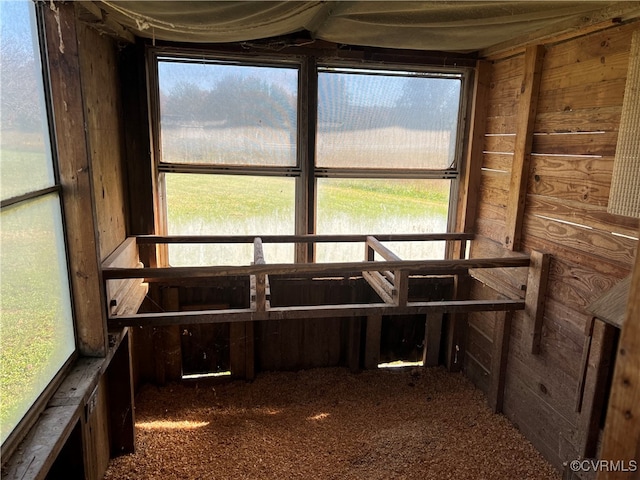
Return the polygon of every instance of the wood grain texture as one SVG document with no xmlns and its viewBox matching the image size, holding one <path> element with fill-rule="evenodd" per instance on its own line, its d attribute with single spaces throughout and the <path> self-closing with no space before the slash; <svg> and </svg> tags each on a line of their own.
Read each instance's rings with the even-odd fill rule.
<svg viewBox="0 0 640 480">
<path fill-rule="evenodd" d="M 627 460 L 637 459 L 640 452 L 640 413 L 638 409 L 640 405 L 640 293 L 640 253 L 637 253 L 631 280 L 631 293 L 627 307 L 626 318 L 621 333 L 608 410 L 605 426 L 601 457 L 606 459 Z M 629 478 L 629 474 L 607 472 L 600 472 L 597 479 L 608 479 Z M 638 478 L 640 474 L 636 472 L 630 478 Z"/>
<path fill-rule="evenodd" d="M 67 236 L 67 247 L 69 255 L 69 266 L 74 308 L 78 349 L 83 355 L 104 356 L 107 350 L 106 317 L 106 303 L 101 290 L 99 272 L 100 254 L 93 208 L 95 202 L 90 161 L 84 131 L 85 120 L 77 39 L 74 4 L 59 4 L 56 13 L 49 9 L 43 9 L 44 15 L 55 127 L 60 179 Z"/>
<path fill-rule="evenodd" d="M 514 155 L 509 188 L 509 197 L 506 216 L 506 225 L 503 242 L 506 248 L 519 251 L 523 216 L 527 190 L 527 180 L 533 140 L 533 131 L 541 79 L 545 48 L 539 45 L 534 47 L 528 47 L 525 52 L 525 62 L 521 92 L 518 103 L 518 115 L 514 140 Z"/>
</svg>

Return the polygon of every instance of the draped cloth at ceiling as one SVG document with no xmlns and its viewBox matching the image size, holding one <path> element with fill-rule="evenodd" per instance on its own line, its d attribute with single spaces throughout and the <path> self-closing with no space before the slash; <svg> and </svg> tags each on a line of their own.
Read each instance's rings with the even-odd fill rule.
<svg viewBox="0 0 640 480">
<path fill-rule="evenodd" d="M 573 20 L 578 21 L 588 19 L 590 15 L 602 15 L 601 11 L 618 3 L 595 1 L 371 1 L 126 1 L 103 0 L 98 4 L 114 20 L 130 29 L 137 35 L 160 40 L 210 43 L 247 41 L 284 35 L 306 30 L 314 38 L 338 43 L 393 48 L 466 52 L 479 50 L 525 34 Z"/>
</svg>

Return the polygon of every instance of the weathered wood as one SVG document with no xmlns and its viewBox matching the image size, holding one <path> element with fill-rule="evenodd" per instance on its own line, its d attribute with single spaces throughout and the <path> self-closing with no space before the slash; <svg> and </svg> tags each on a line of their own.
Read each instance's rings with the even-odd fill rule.
<svg viewBox="0 0 640 480">
<path fill-rule="evenodd" d="M 450 315 L 447 327 L 447 340 L 446 345 L 447 351 L 445 352 L 446 366 L 448 370 L 456 372 L 461 370 L 464 364 L 466 339 L 466 334 L 468 317 L 467 315 L 468 311 L 461 311 L 459 312 L 450 312 L 454 315 Z M 454 292 L 454 297 L 456 300 L 460 298 L 468 298 L 472 282 L 469 275 L 459 275 L 455 277 Z M 431 314 L 437 312 L 427 312 Z M 482 299 L 478 302 L 484 302 Z"/>
<path fill-rule="evenodd" d="M 387 279 L 378 272 L 368 272 L 366 271 L 361 273 L 363 277 L 371 287 L 384 302 L 391 305 L 395 304 L 394 298 L 396 295 L 396 290 L 387 280 Z"/>
<path fill-rule="evenodd" d="M 360 369 L 361 329 L 361 325 L 362 319 L 359 317 L 355 317 L 349 320 L 348 335 L 348 349 L 347 353 L 348 357 L 347 363 L 351 372 L 357 373 Z"/>
<path fill-rule="evenodd" d="M 587 306 L 586 310 L 599 319 L 620 329 L 623 327 L 626 313 L 626 307 L 629 301 L 631 284 L 631 275 L 617 283 L 614 287 L 598 298 L 594 302 Z"/>
<path fill-rule="evenodd" d="M 515 139 L 513 165 L 511 171 L 511 179 L 509 189 L 509 200 L 507 205 L 505 238 L 503 242 L 506 248 L 519 251 L 524 209 L 527 190 L 527 181 L 533 141 L 533 133 L 545 48 L 539 45 L 526 48 L 525 54 L 525 62 L 522 87 L 518 105 L 518 115 Z"/>
<path fill-rule="evenodd" d="M 588 81 L 582 84 L 551 90 L 541 90 L 542 94 L 539 101 L 538 110 L 539 114 L 579 111 L 584 109 L 617 108 L 621 108 L 623 102 L 626 80 L 625 76 L 617 79 L 601 82 L 596 82 Z"/>
<path fill-rule="evenodd" d="M 584 458 L 595 458 L 597 454 L 597 446 L 600 433 L 600 422 L 602 414 L 602 410 L 606 405 L 608 393 L 607 386 L 612 371 L 615 352 L 615 339 L 616 335 L 615 328 L 596 320 L 593 325 L 592 340 L 586 359 L 584 380 L 577 392 L 577 402 L 580 408 L 579 424 L 576 447 L 580 456 Z"/>
<path fill-rule="evenodd" d="M 106 314 L 105 300 L 102 294 L 99 276 L 100 266 L 99 245 L 96 236 L 95 219 L 93 210 L 94 198 L 91 168 L 84 131 L 85 119 L 80 72 L 74 4 L 57 4 L 55 10 L 43 9 L 48 52 L 47 57 L 52 96 L 54 123 L 56 127 L 56 142 L 58 163 L 66 228 L 70 278 L 73 293 L 77 343 L 81 354 L 91 356 L 105 356 L 107 349 Z"/>
<path fill-rule="evenodd" d="M 110 451 L 112 457 L 135 452 L 135 418 L 132 361 L 131 353 L 132 339 L 127 330 L 124 338 L 115 350 L 112 360 L 106 370 L 107 388 L 109 412 L 109 427 Z"/>
<path fill-rule="evenodd" d="M 614 131 L 609 132 L 599 131 L 597 132 L 583 132 L 575 133 L 571 132 L 553 133 L 536 133 L 533 138 L 533 143 L 531 147 L 531 152 L 537 155 L 574 155 L 597 156 L 611 156 L 615 154 L 615 149 L 618 132 Z"/>
<path fill-rule="evenodd" d="M 607 212 L 605 205 L 597 205 L 582 202 L 530 194 L 527 198 L 527 207 L 529 211 L 537 215 L 556 219 L 610 232 L 614 232 L 629 236 L 634 237 L 640 227 L 640 219 L 611 214 Z"/>
<path fill-rule="evenodd" d="M 196 243 L 200 244 L 215 243 L 253 243 L 256 236 L 248 235 L 204 235 L 200 236 L 180 235 L 136 235 L 138 245 L 148 244 Z M 312 243 L 335 242 L 364 242 L 372 235 L 359 234 L 318 235 L 306 234 L 304 235 L 264 235 L 260 237 L 262 243 Z M 459 240 L 473 240 L 473 233 L 434 233 L 432 234 L 379 234 L 373 235 L 378 241 L 436 241 Z"/>
<path fill-rule="evenodd" d="M 366 369 L 373 369 L 377 368 L 380 361 L 380 342 L 381 338 L 382 316 L 381 314 L 369 314 L 366 318 L 366 335 L 365 344 L 364 367 Z"/>
<path fill-rule="evenodd" d="M 511 329 L 512 316 L 512 312 L 501 312 L 497 314 L 493 340 L 493 348 L 491 360 L 491 373 L 490 384 L 488 394 L 488 402 L 493 411 L 497 413 L 501 413 L 503 409 L 503 400 L 505 385 L 505 381 Z"/>
<path fill-rule="evenodd" d="M 530 350 L 532 354 L 539 354 L 542 331 L 542 326 L 549 273 L 550 257 L 549 255 L 536 251 L 532 251 L 530 255 L 531 261 L 529 268 L 525 301 L 525 315 L 529 339 Z"/>
<path fill-rule="evenodd" d="M 473 259 L 372 262 L 358 262 L 302 264 L 275 264 L 240 266 L 185 267 L 143 268 L 136 269 L 126 268 L 111 268 L 103 269 L 103 278 L 107 280 L 130 278 L 160 279 L 203 278 L 225 276 L 236 276 L 264 274 L 272 275 L 287 274 L 296 274 L 329 275 L 349 273 L 360 271 L 380 271 L 401 269 L 406 272 L 419 273 L 425 275 L 446 275 L 464 273 L 473 268 L 527 267 L 530 259 L 526 256 L 510 258 L 495 258 Z"/>
<path fill-rule="evenodd" d="M 619 126 L 621 114 L 621 106 L 604 107 L 588 108 L 576 110 L 571 109 L 558 112 L 538 113 L 534 130 L 537 132 L 548 133 L 569 133 L 602 131 L 609 132 L 617 132 Z"/>
<path fill-rule="evenodd" d="M 136 313 L 145 297 L 148 292 L 148 285 L 142 282 L 138 279 L 131 279 L 129 280 L 114 280 L 106 282 L 106 294 L 109 307 L 109 312 L 111 316 L 122 314 L 129 314 Z M 135 267 L 143 267 L 139 260 L 137 246 L 134 237 L 129 237 L 116 248 L 102 263 L 102 268 Z"/>
<path fill-rule="evenodd" d="M 423 365 L 426 367 L 430 367 L 439 365 L 440 349 L 442 331 L 443 317 L 443 313 L 428 315 L 425 318 L 425 334 L 423 356 Z"/>
<path fill-rule="evenodd" d="M 67 405 L 47 408 L 42 414 L 38 422 L 25 438 L 18 450 L 11 456 L 3 467 L 3 478 L 9 480 L 32 479 L 44 479 L 63 447 L 69 436 L 80 420 L 82 409 L 80 405 Z"/>
<path fill-rule="evenodd" d="M 179 325 L 170 325 L 162 328 L 158 330 L 156 339 L 158 354 L 155 358 L 156 363 L 160 362 L 164 363 L 163 374 L 165 381 L 169 382 L 181 380 L 183 367 L 182 369 L 181 331 Z M 180 300 L 179 289 L 174 287 L 170 287 L 162 290 L 162 298 L 161 303 L 164 311 L 169 312 L 178 312 L 180 309 Z"/>
<path fill-rule="evenodd" d="M 274 307 L 264 312 L 257 312 L 250 309 L 232 309 L 177 312 L 143 313 L 135 315 L 117 317 L 110 319 L 110 325 L 114 327 L 135 326 L 150 326 L 202 324 L 250 321 L 295 319 L 308 318 L 351 317 L 374 315 L 402 315 L 436 313 L 464 313 L 476 311 L 493 311 L 520 310 L 524 309 L 524 301 L 518 300 L 455 300 L 451 301 L 410 302 L 404 307 L 378 303 L 364 304 L 324 305 L 281 307 Z"/>
<path fill-rule="evenodd" d="M 100 258 L 105 259 L 126 237 L 126 220 L 125 216 L 124 175 L 122 161 L 123 130 L 120 98 L 117 53 L 117 46 L 111 38 L 104 36 L 78 22 L 77 29 L 78 53 L 80 64 L 81 80 L 87 144 L 91 165 L 91 172 L 94 195 L 93 197 L 100 254 Z"/>
<path fill-rule="evenodd" d="M 409 281 L 409 273 L 401 270 L 396 270 L 394 273 L 394 303 L 399 306 L 402 307 L 406 306 L 408 301 Z"/>
<path fill-rule="evenodd" d="M 640 248 L 638 248 L 631 279 L 630 296 L 627 304 L 626 317 L 621 331 L 614 374 L 609 401 L 601 454 L 601 458 L 620 460 L 628 462 L 633 459 L 638 460 L 640 440 L 640 413 L 638 409 L 640 405 L 640 293 Z M 611 473 L 606 476 L 600 472 L 598 479 L 605 478 L 609 479 L 628 478 L 626 473 Z"/>
<path fill-rule="evenodd" d="M 368 236 L 366 240 L 366 244 L 370 247 L 383 258 L 388 261 L 400 261 L 401 259 L 392 251 L 381 243 L 376 237 L 372 236 Z"/>
<path fill-rule="evenodd" d="M 614 236 L 607 232 L 583 228 L 563 222 L 527 214 L 523 220 L 529 236 L 540 238 L 551 245 L 555 243 L 575 251 L 574 260 L 580 254 L 586 254 L 626 266 L 630 265 L 633 261 L 637 240 L 619 236 Z"/>
</svg>

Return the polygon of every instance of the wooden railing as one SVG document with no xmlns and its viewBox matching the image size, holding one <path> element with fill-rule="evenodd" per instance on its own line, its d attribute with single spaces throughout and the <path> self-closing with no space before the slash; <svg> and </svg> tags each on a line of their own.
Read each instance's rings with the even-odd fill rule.
<svg viewBox="0 0 640 480">
<path fill-rule="evenodd" d="M 386 241 L 467 241 L 473 239 L 473 234 L 439 234 L 373 235 L 273 235 L 257 237 L 247 236 L 139 236 L 128 239 L 103 264 L 102 274 L 107 286 L 110 307 L 109 326 L 128 326 L 212 323 L 295 318 L 350 317 L 376 314 L 381 315 L 483 311 L 521 310 L 525 308 L 524 299 L 475 300 L 409 301 L 409 285 L 412 276 L 444 276 L 467 275 L 469 270 L 529 267 L 530 257 L 523 254 L 508 258 L 481 258 L 453 260 L 403 260 L 382 243 Z M 249 308 L 241 308 L 182 312 L 136 313 L 141 302 L 140 292 L 147 292 L 141 286 L 149 282 L 227 277 L 250 276 L 250 295 Z M 285 275 L 306 277 L 363 276 L 383 302 L 353 304 L 292 306 L 271 306 L 269 276 Z M 254 260 L 252 265 L 228 266 L 168 267 L 152 268 L 141 266 L 138 261 L 138 244 L 180 244 L 195 243 L 254 243 Z M 324 242 L 364 242 L 365 260 L 356 262 L 271 264 L 265 262 L 262 243 L 319 243 Z M 383 260 L 375 260 L 376 252 Z M 109 288 L 111 283 L 118 286 Z M 134 291 L 135 295 L 125 294 Z"/>
</svg>

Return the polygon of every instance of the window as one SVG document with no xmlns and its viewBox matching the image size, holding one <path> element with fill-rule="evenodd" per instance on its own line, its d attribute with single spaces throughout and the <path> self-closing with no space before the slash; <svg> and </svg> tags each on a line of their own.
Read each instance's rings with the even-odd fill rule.
<svg viewBox="0 0 640 480">
<path fill-rule="evenodd" d="M 1 31 L 0 36 L 1 105 L 0 130 L 1 207 L 0 292 L 1 303 L 0 368 L 0 425 L 2 445 L 76 350 L 59 191 L 56 178 L 49 133 L 39 46 L 39 40 L 34 3 L 27 1 L 15 2 L 0 2 Z"/>
<path fill-rule="evenodd" d="M 159 183 L 164 200 L 167 235 L 254 235 L 307 233 L 332 234 L 435 233 L 449 231 L 459 172 L 461 117 L 463 106 L 465 74 L 464 69 L 409 69 L 389 65 L 353 66 L 320 62 L 311 73 L 301 74 L 307 65 L 301 57 L 261 58 L 260 64 L 238 57 L 191 57 L 175 49 L 152 50 L 152 66 L 157 69 Z M 252 260 L 251 245 L 169 245 L 169 261 L 172 265 L 247 264 Z M 401 242 L 388 245 L 404 259 L 444 258 L 445 242 Z M 358 260 L 364 255 L 360 244 L 317 244 L 314 258 L 320 262 Z M 294 246 L 265 244 L 265 258 L 270 263 L 294 261 Z M 317 77 L 309 86 L 300 78 Z M 316 118 L 310 127 L 306 111 Z"/>
<path fill-rule="evenodd" d="M 231 235 L 295 234 L 295 177 L 299 175 L 296 146 L 298 69 L 294 66 L 247 65 L 221 61 L 194 61 L 162 55 L 158 60 L 158 81 L 160 101 L 160 146 L 162 154 L 159 167 L 164 176 L 166 200 L 167 233 L 171 235 Z M 169 260 L 172 265 L 215 264 L 248 264 L 253 257 L 251 245 L 209 245 L 169 246 Z M 293 258 L 293 245 L 268 245 L 264 252 L 273 261 L 290 262 Z"/>
</svg>

